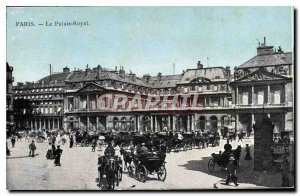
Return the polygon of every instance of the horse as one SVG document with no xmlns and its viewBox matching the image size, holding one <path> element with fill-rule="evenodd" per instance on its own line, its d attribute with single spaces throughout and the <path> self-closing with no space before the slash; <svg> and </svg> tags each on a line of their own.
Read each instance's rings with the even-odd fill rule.
<svg viewBox="0 0 300 196">
<path fill-rule="evenodd" d="M 132 153 L 127 151 L 123 148 L 121 148 L 120 151 L 121 156 L 123 156 L 124 164 L 125 162 L 125 168 L 123 169 L 127 169 L 128 168 L 127 164 L 128 164 L 130 165 L 133 159 Z"/>
</svg>

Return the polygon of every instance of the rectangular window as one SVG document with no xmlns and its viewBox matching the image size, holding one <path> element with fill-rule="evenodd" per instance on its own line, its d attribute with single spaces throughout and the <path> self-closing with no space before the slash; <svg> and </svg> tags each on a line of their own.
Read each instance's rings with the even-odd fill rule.
<svg viewBox="0 0 300 196">
<path fill-rule="evenodd" d="M 280 98 L 281 96 L 280 90 L 276 91 L 274 93 L 274 102 L 272 103 L 276 104 L 280 104 L 281 102 Z"/>
<path fill-rule="evenodd" d="M 259 91 L 258 94 L 257 99 L 258 97 L 257 104 L 260 105 L 264 104 L 264 91 Z"/>
<path fill-rule="evenodd" d="M 184 93 L 188 93 L 188 88 L 186 86 L 184 89 Z"/>
<path fill-rule="evenodd" d="M 211 90 L 211 86 L 209 85 L 207 85 L 207 90 Z"/>
<path fill-rule="evenodd" d="M 243 105 L 248 105 L 249 104 L 248 100 L 249 102 L 249 93 L 247 92 L 243 92 L 242 95 L 242 101 Z"/>
<path fill-rule="evenodd" d="M 198 92 L 202 92 L 203 90 L 202 86 L 199 86 L 198 88 Z"/>
<path fill-rule="evenodd" d="M 216 84 L 214 87 L 214 91 L 218 91 L 218 86 Z"/>
</svg>

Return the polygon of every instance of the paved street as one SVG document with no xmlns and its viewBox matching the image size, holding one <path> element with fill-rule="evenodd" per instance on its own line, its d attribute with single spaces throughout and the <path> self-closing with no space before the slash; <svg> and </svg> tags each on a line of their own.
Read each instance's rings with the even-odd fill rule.
<svg viewBox="0 0 300 196">
<path fill-rule="evenodd" d="M 7 157 L 7 189 L 12 190 L 85 190 L 100 190 L 94 178 L 97 178 L 97 162 L 98 154 L 103 155 L 103 151 L 91 152 L 91 147 L 79 147 L 69 148 L 68 143 L 61 146 L 63 152 L 61 160 L 62 167 L 55 167 L 53 161 L 45 158 L 48 143 L 36 143 L 37 147 L 36 154 L 39 154 L 34 158 L 28 156 L 29 151 L 28 147 L 29 143 L 24 141 L 17 141 L 15 148 L 12 148 L 9 140 L 7 140 L 9 148 L 11 151 L 11 156 Z M 241 156 L 240 169 L 238 173 L 238 178 L 239 187 L 233 185 L 229 186 L 224 185 L 226 177 L 226 172 L 222 171 L 219 167 L 215 168 L 215 172 L 211 175 L 208 171 L 207 166 L 211 153 L 221 151 L 225 142 L 223 139 L 219 147 L 210 147 L 206 149 L 194 149 L 189 151 L 176 153 L 174 152 L 167 154 L 166 161 L 167 177 L 165 182 L 158 181 L 156 176 L 152 176 L 144 183 L 128 176 L 127 171 L 123 172 L 123 178 L 116 190 L 153 190 L 186 189 L 234 189 L 279 187 L 281 183 L 281 177 L 280 173 L 259 172 L 253 172 L 253 161 L 245 161 L 245 143 L 250 144 L 253 158 L 253 139 L 249 139 L 242 142 L 233 141 L 233 148 L 237 147 L 238 143 L 242 145 L 242 152 Z"/>
</svg>

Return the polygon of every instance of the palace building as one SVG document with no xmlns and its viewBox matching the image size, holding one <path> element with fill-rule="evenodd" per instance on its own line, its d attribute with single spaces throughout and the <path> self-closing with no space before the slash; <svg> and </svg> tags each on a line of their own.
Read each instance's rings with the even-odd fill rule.
<svg viewBox="0 0 300 196">
<path fill-rule="evenodd" d="M 91 131 L 139 131 L 143 132 L 169 130 L 191 131 L 220 130 L 224 125 L 235 131 L 247 131 L 252 128 L 253 122 L 263 113 L 268 113 L 275 126 L 275 132 L 288 131 L 293 130 L 293 57 L 291 52 L 285 54 L 280 47 L 276 50 L 273 46 L 267 46 L 265 42 L 257 47 L 257 55 L 245 63 L 235 68 L 232 74 L 229 67 L 205 67 L 199 62 L 190 68 L 177 75 L 164 75 L 160 73 L 153 77 L 148 74 L 138 77 L 133 72 L 126 73 L 122 66 L 111 70 L 99 66 L 91 68 L 87 65 L 85 70 L 77 70 L 71 71 L 66 67 L 62 72 L 48 76 L 35 83 L 18 84 L 14 89 L 15 99 L 21 98 L 30 100 L 33 108 L 32 112 L 34 116 L 25 123 L 33 130 L 52 129 Z"/>
<path fill-rule="evenodd" d="M 271 119 L 274 125 L 274 132 L 278 133 L 282 131 L 293 131 L 293 105 L 294 99 L 293 88 L 294 90 L 293 81 L 293 54 L 290 52 L 284 52 L 280 46 L 277 50 L 272 46 L 267 46 L 265 39 L 263 44 L 259 44 L 257 51 L 257 55 L 252 58 L 235 69 L 234 74 L 234 80 L 231 84 L 233 91 L 233 101 L 236 114 L 236 122 L 239 129 L 247 130 L 252 129 L 252 126 L 257 118 L 261 118 L 261 114 L 267 114 Z"/>
</svg>

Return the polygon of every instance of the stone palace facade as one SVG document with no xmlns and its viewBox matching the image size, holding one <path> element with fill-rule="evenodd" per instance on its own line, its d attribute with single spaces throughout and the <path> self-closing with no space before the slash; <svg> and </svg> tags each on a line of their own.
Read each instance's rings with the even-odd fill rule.
<svg viewBox="0 0 300 196">
<path fill-rule="evenodd" d="M 61 73 L 53 74 L 33 83 L 18 83 L 14 88 L 14 99 L 28 99 L 32 105 L 32 117 L 25 122 L 16 122 L 16 128 L 28 127 L 32 130 L 55 129 L 68 131 L 72 130 L 91 131 L 155 131 L 170 130 L 191 131 L 220 130 L 224 125 L 235 131 L 248 131 L 257 118 L 263 113 L 267 113 L 274 122 L 274 132 L 293 131 L 293 100 L 294 96 L 293 65 L 293 54 L 289 52 L 283 52 L 280 46 L 277 50 L 272 46 L 267 46 L 265 40 L 257 49 L 257 55 L 236 68 L 231 72 L 230 67 L 204 67 L 200 61 L 195 66 L 176 75 L 164 75 L 159 73 L 155 76 L 145 75 L 138 77 L 132 72 L 126 73 L 123 67 L 112 70 L 103 68 L 99 65 L 92 69 L 87 66 L 85 70 L 77 70 L 71 71 L 66 66 Z"/>
</svg>

